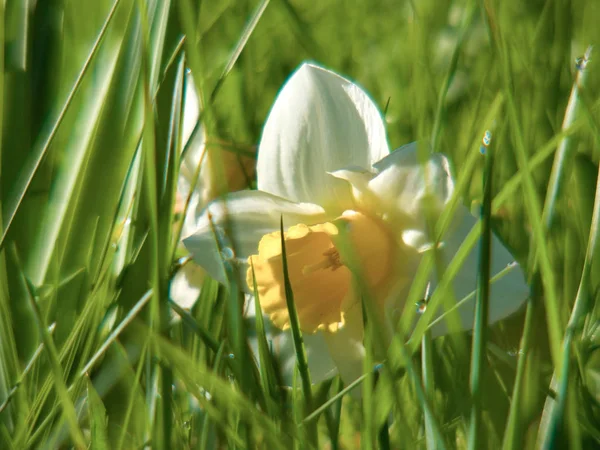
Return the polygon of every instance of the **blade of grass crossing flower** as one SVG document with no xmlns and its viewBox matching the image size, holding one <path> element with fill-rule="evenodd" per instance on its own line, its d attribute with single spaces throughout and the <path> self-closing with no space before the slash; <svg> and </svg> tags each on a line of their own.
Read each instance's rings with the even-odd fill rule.
<svg viewBox="0 0 600 450">
<path fill-rule="evenodd" d="M 228 336 L 228 341 L 233 351 L 233 359 L 231 362 L 236 378 L 242 389 L 249 397 L 254 397 L 258 399 L 264 408 L 267 400 L 264 395 L 264 391 L 260 389 L 260 376 L 248 353 L 247 337 L 247 332 L 242 312 L 244 299 L 239 283 L 240 278 L 236 267 L 232 263 L 225 261 L 225 269 L 229 285 L 227 292 L 227 319 L 226 323 Z"/>
<path fill-rule="evenodd" d="M 580 332 L 583 326 L 583 321 L 591 306 L 591 294 L 589 290 L 591 283 L 591 269 L 594 256 L 599 251 L 600 217 L 600 171 L 597 179 L 596 192 L 592 220 L 582 275 L 572 312 L 568 323 L 563 342 L 562 364 L 557 367 L 555 374 L 558 398 L 554 399 L 548 398 L 545 405 L 538 435 L 541 444 L 541 448 L 548 449 L 556 448 L 556 442 L 561 426 L 566 405 L 570 378 L 571 354 L 576 334 Z"/>
<path fill-rule="evenodd" d="M 487 130 L 491 128 L 494 121 L 498 116 L 504 101 L 504 96 L 500 92 L 493 101 L 483 122 L 483 126 L 469 153 L 468 157 L 456 181 L 455 188 L 453 195 L 436 224 L 436 233 L 437 239 L 441 239 L 448 228 L 454 216 L 454 212 L 459 204 L 469 185 L 472 173 L 481 155 L 478 150 L 480 145 L 480 138 Z M 413 280 L 409 294 L 396 329 L 405 335 L 417 312 L 414 306 L 421 299 L 434 266 L 434 258 L 430 251 L 424 257 Z M 416 328 L 411 339 L 414 345 L 411 350 L 415 352 L 417 343 L 420 342 L 424 328 L 431 319 L 435 310 L 433 309 L 427 313 L 427 318 L 422 318 L 423 324 Z M 465 259 L 475 242 L 478 231 L 473 231 L 465 241 L 463 254 Z M 443 279 L 443 274 L 455 265 L 454 258 L 450 265 L 445 268 L 437 261 L 439 279 Z"/>
<path fill-rule="evenodd" d="M 475 450 L 482 447 L 484 440 L 481 436 L 482 427 L 484 376 L 486 357 L 487 329 L 489 318 L 489 304 L 491 265 L 491 212 L 492 192 L 493 154 L 491 146 L 486 148 L 485 159 L 485 164 L 483 176 L 483 201 L 481 209 L 481 233 L 479 253 L 479 264 L 477 282 L 477 295 L 475 308 L 474 331 L 472 344 L 470 386 L 472 407 L 469 426 L 468 445 L 469 450 Z"/>
<path fill-rule="evenodd" d="M 255 326 L 259 355 L 261 384 L 266 398 L 268 412 L 273 417 L 277 417 L 280 412 L 278 406 L 280 399 L 277 390 L 277 379 L 273 371 L 272 360 L 265 332 L 265 328 L 255 275 L 254 266 L 251 261 L 251 267 L 253 280 L 253 284 L 256 326 Z M 276 400 L 274 403 L 272 399 Z"/>
<path fill-rule="evenodd" d="M 438 285 L 419 320 L 407 344 L 412 353 L 420 346 L 420 340 L 432 321 L 433 316 L 441 305 L 444 293 L 451 289 L 451 283 L 458 273 L 468 255 L 476 243 L 481 229 L 481 223 L 477 222 L 463 242 L 443 273 Z M 434 259 L 432 254 L 430 259 Z"/>
<path fill-rule="evenodd" d="M 294 296 L 289 277 L 283 225 L 283 217 L 280 217 L 280 223 L 282 262 L 285 294 L 287 307 L 290 319 L 290 325 L 297 361 L 297 367 L 301 380 L 302 391 L 304 398 L 304 412 L 303 416 L 312 412 L 313 406 L 311 380 L 308 364 L 298 317 L 294 301 Z M 313 447 L 318 448 L 318 439 L 316 425 L 310 424 L 308 431 L 309 438 Z"/>
<path fill-rule="evenodd" d="M 475 150 L 480 148 L 481 136 L 485 135 L 486 131 L 490 130 L 493 126 L 494 121 L 498 119 L 504 102 L 504 94 L 498 93 L 491 104 L 483 121 L 481 126 L 478 130 L 476 137 L 476 141 L 472 143 L 467 152 L 468 156 L 456 180 L 453 195 L 436 224 L 436 237 L 441 238 L 449 227 L 454 215 L 456 205 L 460 203 L 462 198 L 464 197 L 471 182 L 474 169 L 481 157 L 480 152 Z"/>
<path fill-rule="evenodd" d="M 366 351 L 363 361 L 363 373 L 367 375 L 365 381 L 362 385 L 362 418 L 361 441 L 361 448 L 367 450 L 372 448 L 376 448 L 376 430 L 374 418 L 374 398 L 373 394 L 375 379 L 375 375 L 372 369 L 374 365 L 373 350 L 373 323 L 365 310 L 362 317 L 365 324 L 364 331 L 364 343 Z M 368 303 L 367 299 L 362 303 Z"/>
<path fill-rule="evenodd" d="M 339 228 L 338 245 L 346 247 L 340 251 L 347 256 L 349 266 L 353 272 L 361 298 L 364 322 L 369 330 L 368 335 L 371 341 L 366 349 L 366 353 L 382 359 L 387 353 L 388 361 L 394 360 L 394 364 L 382 364 L 380 375 L 385 386 L 392 386 L 395 379 L 394 372 L 399 367 L 404 367 L 414 385 L 418 400 L 426 420 L 430 421 L 431 429 L 440 450 L 445 448 L 441 429 L 422 386 L 421 381 L 413 365 L 411 356 L 408 352 L 400 336 L 404 336 L 397 333 L 392 337 L 386 335 L 385 327 L 381 326 L 379 322 L 379 317 L 374 309 L 374 303 L 370 297 L 370 292 L 362 280 L 366 279 L 362 275 L 362 266 L 353 248 L 351 239 L 347 236 L 345 228 Z M 398 389 L 391 389 L 398 410 L 402 412 L 403 401 L 398 394 Z M 365 383 L 369 383 L 369 374 L 372 370 L 373 364 L 366 368 L 368 372 L 363 375 Z M 393 340 L 391 346 L 386 344 L 390 338 Z"/>
</svg>

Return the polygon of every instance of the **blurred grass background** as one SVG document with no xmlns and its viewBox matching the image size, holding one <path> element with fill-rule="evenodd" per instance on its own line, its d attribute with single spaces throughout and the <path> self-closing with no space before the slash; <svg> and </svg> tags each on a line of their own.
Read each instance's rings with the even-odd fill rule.
<svg viewBox="0 0 600 450">
<path fill-rule="evenodd" d="M 577 108 L 562 126 L 578 69 L 576 59 L 600 39 L 600 3 L 584 0 L 484 1 L 297 1 L 97 0 L 93 2 L 8 0 L 0 3 L 0 232 L 0 448 L 311 448 L 594 448 L 600 446 L 600 359 L 596 301 L 600 276 L 596 251 L 585 252 L 598 224 L 592 221 L 600 150 L 600 85 L 594 53 L 586 69 L 589 73 L 572 99 Z M 469 386 L 470 357 L 445 338 L 433 341 L 426 405 L 415 391 L 414 379 L 401 370 L 381 376 L 363 403 L 336 394 L 343 388 L 338 378 L 312 388 L 318 438 L 304 420 L 302 390 L 281 389 L 244 354 L 245 328 L 233 311 L 241 298 L 206 278 L 197 304 L 184 319 L 177 321 L 167 298 L 178 255 L 177 198 L 183 103 L 193 82 L 203 107 L 196 133 L 205 134 L 211 176 L 201 172 L 204 200 L 253 184 L 253 160 L 261 129 L 278 90 L 295 68 L 310 59 L 341 73 L 366 89 L 385 114 L 391 148 L 424 138 L 451 158 L 468 204 L 482 202 L 483 157 L 477 157 L 484 131 L 493 128 L 494 195 L 505 189 L 503 201 L 492 203 L 493 226 L 523 265 L 532 284 L 531 312 L 525 327 L 525 310 L 493 328 L 485 354 L 481 430 L 476 443 L 467 443 L 471 405 Z M 567 342 L 553 360 L 548 330 Z M 559 320 L 548 322 L 546 313 L 555 298 Z M 566 156 L 555 167 L 559 183 L 551 179 L 554 156 Z M 569 322 L 576 296 L 582 305 Z M 412 355 L 415 366 L 420 368 L 421 352 Z"/>
</svg>

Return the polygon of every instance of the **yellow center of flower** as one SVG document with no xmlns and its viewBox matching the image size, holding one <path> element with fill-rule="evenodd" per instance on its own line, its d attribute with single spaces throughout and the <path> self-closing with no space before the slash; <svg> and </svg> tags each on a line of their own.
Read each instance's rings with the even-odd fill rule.
<svg viewBox="0 0 600 450">
<path fill-rule="evenodd" d="M 344 324 L 344 315 L 347 307 L 353 272 L 359 274 L 368 288 L 377 290 L 386 284 L 392 268 L 394 248 L 393 241 L 384 226 L 379 220 L 352 211 L 348 211 L 334 221 L 311 226 L 300 224 L 291 227 L 284 234 L 289 278 L 302 331 L 310 333 L 320 330 L 335 332 Z M 247 273 L 247 285 L 252 289 L 254 284 L 252 266 L 254 272 L 260 304 L 264 312 L 269 315 L 274 325 L 281 329 L 289 329 L 290 323 L 286 300 L 281 245 L 281 232 L 265 234 L 259 244 L 258 255 L 252 255 L 249 259 L 250 266 Z"/>
</svg>

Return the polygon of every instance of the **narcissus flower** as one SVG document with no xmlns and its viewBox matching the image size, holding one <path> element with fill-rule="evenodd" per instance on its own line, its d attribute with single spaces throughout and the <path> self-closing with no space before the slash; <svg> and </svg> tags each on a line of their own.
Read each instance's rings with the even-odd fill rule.
<svg viewBox="0 0 600 450">
<path fill-rule="evenodd" d="M 286 379 L 290 380 L 295 364 L 284 285 L 280 222 L 283 217 L 288 270 L 313 382 L 318 382 L 339 372 L 347 382 L 361 374 L 364 353 L 362 309 L 359 291 L 366 291 L 382 323 L 393 331 L 397 317 L 394 312 L 402 309 L 423 254 L 435 249 L 449 262 L 476 221 L 465 206 L 459 205 L 451 227 L 441 243 L 433 246 L 428 225 L 439 216 L 452 196 L 454 185 L 448 160 L 442 154 L 433 154 L 424 162 L 419 162 L 415 143 L 390 153 L 382 116 L 374 103 L 360 87 L 335 73 L 311 64 L 303 64 L 288 80 L 277 97 L 264 128 L 258 154 L 256 191 L 241 191 L 214 202 L 199 216 L 195 232 L 183 241 L 196 261 L 215 279 L 227 283 L 224 261 L 236 265 L 241 276 L 240 284 L 251 294 L 254 278 L 262 311 L 270 320 L 270 337 L 274 353 L 279 358 Z M 527 297 L 528 290 L 521 270 L 517 267 L 491 286 L 490 323 L 515 312 Z M 453 282 L 455 298 L 461 299 L 476 288 L 477 252 L 473 250 Z M 492 252 L 492 275 L 500 272 L 513 262 L 513 257 L 494 236 Z M 472 329 L 475 300 L 468 300 L 458 308 L 462 329 Z M 437 336 L 448 332 L 443 320 L 430 328 L 432 335 Z M 255 310 L 250 306 L 248 316 Z"/>
</svg>

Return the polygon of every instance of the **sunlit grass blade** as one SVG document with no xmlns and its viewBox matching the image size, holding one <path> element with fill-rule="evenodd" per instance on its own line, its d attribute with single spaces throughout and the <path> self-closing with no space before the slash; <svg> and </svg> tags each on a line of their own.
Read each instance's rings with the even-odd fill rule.
<svg viewBox="0 0 600 450">
<path fill-rule="evenodd" d="M 4 201 L 2 205 L 2 214 L 3 220 L 2 235 L 0 239 L 0 249 L 4 247 L 4 243 L 7 233 L 10 228 L 16 213 L 27 192 L 30 187 L 32 181 L 52 143 L 58 131 L 58 130 L 87 74 L 90 67 L 102 45 L 104 38 L 115 15 L 121 0 L 115 0 L 114 4 L 109 12 L 103 25 L 75 81 L 55 119 L 54 119 L 50 128 L 36 146 L 35 150 L 30 154 L 26 166 L 21 174 L 17 184 L 13 189 L 12 195 L 9 196 L 9 201 Z"/>
<path fill-rule="evenodd" d="M 150 289 L 135 305 L 132 309 L 127 312 L 127 314 L 118 326 L 113 331 L 107 339 L 99 348 L 94 355 L 83 368 L 78 375 L 82 376 L 88 372 L 92 368 L 95 363 L 104 353 L 108 348 L 118 337 L 121 332 L 136 318 L 138 314 L 146 305 L 151 300 L 153 293 Z"/>
</svg>

